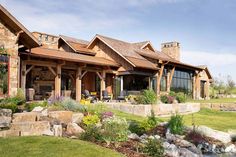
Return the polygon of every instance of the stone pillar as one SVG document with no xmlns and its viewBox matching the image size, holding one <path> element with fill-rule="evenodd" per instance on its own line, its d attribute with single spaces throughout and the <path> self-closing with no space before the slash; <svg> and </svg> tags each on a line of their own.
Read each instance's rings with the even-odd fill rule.
<svg viewBox="0 0 236 157">
<path fill-rule="evenodd" d="M 149 90 L 152 90 L 152 77 L 148 77 L 148 79 L 149 87 L 148 85 Z"/>
<path fill-rule="evenodd" d="M 120 80 L 121 78 L 120 83 L 121 87 L 120 90 L 123 91 L 123 76 L 120 76 Z"/>
<path fill-rule="evenodd" d="M 210 86 L 210 83 L 208 79 L 205 84 L 205 91 L 206 89 L 205 94 L 206 92 L 205 96 L 206 95 L 205 99 L 209 100 L 210 98 L 210 88 L 209 90 Z"/>
<path fill-rule="evenodd" d="M 156 95 L 159 96 L 160 90 L 160 84 L 158 82 L 159 74 L 157 72 L 154 77 L 156 78 Z"/>
<path fill-rule="evenodd" d="M 169 94 L 170 90 L 170 70 L 168 68 L 167 75 L 167 91 Z"/>
<path fill-rule="evenodd" d="M 82 68 L 80 67 L 78 67 L 76 74 L 76 101 L 78 101 L 78 103 L 81 99 L 81 86 L 82 82 L 81 78 Z"/>
<path fill-rule="evenodd" d="M 23 91 L 25 95 L 26 92 L 26 65 L 24 61 L 22 61 L 21 70 L 21 88 Z"/>
<path fill-rule="evenodd" d="M 56 67 L 57 74 L 55 78 L 55 97 L 60 97 L 61 95 L 61 65 L 58 64 Z"/>
</svg>

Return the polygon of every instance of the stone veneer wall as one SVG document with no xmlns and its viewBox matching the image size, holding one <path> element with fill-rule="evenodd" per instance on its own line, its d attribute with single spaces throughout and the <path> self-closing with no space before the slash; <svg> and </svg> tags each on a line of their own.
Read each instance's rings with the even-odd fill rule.
<svg viewBox="0 0 236 157">
<path fill-rule="evenodd" d="M 236 102 L 232 103 L 201 103 L 201 108 L 205 108 L 217 110 L 224 111 L 236 111 Z"/>
<path fill-rule="evenodd" d="M 166 104 L 148 105 L 134 105 L 127 103 L 118 103 L 110 102 L 112 103 L 107 103 L 107 106 L 114 109 L 122 111 L 128 113 L 140 116 L 146 116 L 151 115 L 151 110 L 153 110 L 156 116 L 169 116 L 174 113 L 184 114 L 188 114 L 193 113 L 200 111 L 200 103 L 188 103 L 170 104 Z"/>
<path fill-rule="evenodd" d="M 17 36 L 12 32 L 0 21 L 0 47 L 6 48 L 5 49 L 10 56 L 9 63 L 9 87 L 8 85 L 9 95 L 11 95 L 12 96 L 16 94 L 19 83 L 18 74 L 19 76 L 18 66 L 19 62 L 18 53 L 18 44 L 16 43 L 17 39 Z"/>
</svg>

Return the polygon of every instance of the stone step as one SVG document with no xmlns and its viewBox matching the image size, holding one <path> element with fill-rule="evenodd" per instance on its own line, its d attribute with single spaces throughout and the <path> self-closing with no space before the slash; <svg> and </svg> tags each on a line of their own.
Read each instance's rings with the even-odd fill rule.
<svg viewBox="0 0 236 157">
<path fill-rule="evenodd" d="M 34 112 L 24 112 L 22 113 L 17 113 L 13 114 L 13 118 L 12 123 L 25 122 L 34 122 L 38 120 L 39 114 L 40 113 Z"/>
<path fill-rule="evenodd" d="M 20 136 L 29 136 L 42 135 L 46 132 L 50 131 L 50 125 L 48 121 L 37 121 L 35 122 L 16 122 L 11 124 L 11 130 L 19 130 L 20 132 Z"/>
</svg>

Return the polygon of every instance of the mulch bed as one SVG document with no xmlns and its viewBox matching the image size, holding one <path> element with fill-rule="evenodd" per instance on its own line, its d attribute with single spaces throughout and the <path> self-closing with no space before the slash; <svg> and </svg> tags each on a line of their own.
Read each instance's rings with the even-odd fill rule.
<svg viewBox="0 0 236 157">
<path fill-rule="evenodd" d="M 130 141 L 123 142 L 121 143 L 117 146 L 116 147 L 114 143 L 112 143 L 109 145 L 105 144 L 107 143 L 101 142 L 96 142 L 96 144 L 100 145 L 100 146 L 108 148 L 114 150 L 123 154 L 127 156 L 128 157 L 147 157 L 147 155 L 137 152 L 137 148 L 138 142 L 136 141 L 128 140 Z"/>
</svg>

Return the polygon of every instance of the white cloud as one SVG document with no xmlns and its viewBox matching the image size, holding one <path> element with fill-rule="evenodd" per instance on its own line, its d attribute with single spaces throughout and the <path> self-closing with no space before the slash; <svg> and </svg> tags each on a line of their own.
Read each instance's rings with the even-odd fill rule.
<svg viewBox="0 0 236 157">
<path fill-rule="evenodd" d="M 181 54 L 182 61 L 193 65 L 207 65 L 209 68 L 211 72 L 214 77 L 218 76 L 220 74 L 224 76 L 231 75 L 236 82 L 236 54 L 230 53 L 219 53 L 215 52 L 213 53 L 209 52 L 197 51 L 182 51 Z"/>
</svg>

